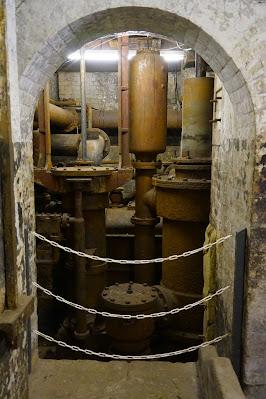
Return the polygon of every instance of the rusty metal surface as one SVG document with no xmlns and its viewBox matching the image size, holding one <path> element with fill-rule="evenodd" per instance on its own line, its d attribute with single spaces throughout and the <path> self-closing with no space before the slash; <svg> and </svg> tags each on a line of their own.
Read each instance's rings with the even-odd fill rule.
<svg viewBox="0 0 266 399">
<path fill-rule="evenodd" d="M 128 283 L 118 284 L 105 288 L 102 294 L 103 305 L 106 310 L 111 310 L 112 312 L 132 314 L 145 313 L 150 313 L 157 309 L 158 303 L 158 297 L 157 290 L 144 284 L 138 284 L 132 282 Z M 151 319 L 129 321 L 118 319 L 112 319 L 108 318 L 106 321 L 106 333 L 111 336 L 112 341 L 111 346 L 112 350 L 127 354 L 142 353 L 149 350 L 150 338 L 154 330 L 154 321 Z"/>
<path fill-rule="evenodd" d="M 153 50 L 145 49 L 138 52 L 136 56 L 131 60 L 130 67 L 129 99 L 130 109 L 130 151 L 136 154 L 138 160 L 145 161 L 151 161 L 151 153 L 153 157 L 157 154 L 165 151 L 166 147 L 167 119 L 167 67 L 162 57 L 160 57 L 159 52 Z"/>
<path fill-rule="evenodd" d="M 49 82 L 47 82 L 43 91 L 40 102 L 41 101 L 43 101 L 44 122 L 45 136 L 45 168 L 48 170 L 52 169 L 51 150 L 51 116 L 49 100 L 50 98 L 49 91 L 50 89 Z"/>
<path fill-rule="evenodd" d="M 79 183 L 79 186 L 82 191 L 82 212 L 84 224 L 84 242 L 85 252 L 106 258 L 106 247 L 105 208 L 109 205 L 108 194 L 106 193 L 97 194 L 84 191 L 84 183 Z M 106 284 L 106 270 L 107 268 L 106 263 L 97 261 L 91 261 L 85 260 L 86 270 L 86 276 L 85 274 L 87 294 L 86 295 L 86 306 L 96 307 L 98 303 L 98 299 L 101 292 Z M 73 214 L 73 194 L 69 194 L 63 198 L 63 207 L 65 211 Z"/>
<path fill-rule="evenodd" d="M 135 212 L 132 221 L 135 225 L 135 259 L 149 259 L 154 257 L 156 252 L 155 241 L 155 226 L 158 222 L 158 218 L 156 216 L 155 211 L 148 206 L 145 201 L 145 195 L 152 187 L 152 177 L 156 171 L 156 169 L 146 169 L 137 168 L 135 177 L 136 183 Z M 138 282 L 153 284 L 155 281 L 156 268 L 154 264 L 149 264 L 145 265 L 135 265 L 135 280 Z"/>
<path fill-rule="evenodd" d="M 74 166 L 71 166 L 67 167 L 54 167 L 52 170 L 52 174 L 56 176 L 71 177 L 76 177 L 105 176 L 111 175 L 114 170 L 116 170 L 112 167 L 104 167 L 94 166 L 96 167 L 80 166 L 76 167 Z"/>
<path fill-rule="evenodd" d="M 65 185 L 63 180 L 58 178 L 51 173 L 51 171 L 48 171 L 43 168 L 34 168 L 34 183 L 46 188 L 50 191 L 54 192 L 63 193 L 67 191 L 66 185 Z"/>
<path fill-rule="evenodd" d="M 183 99 L 183 110 L 182 133 L 182 141 L 181 143 L 183 155 L 184 155 L 188 152 L 192 158 L 199 157 L 211 157 L 211 151 L 212 127 L 209 122 L 212 118 L 213 106 L 210 101 L 213 97 L 213 92 L 214 78 L 202 77 L 200 78 L 192 78 L 184 80 Z"/>
<path fill-rule="evenodd" d="M 53 134 L 51 138 L 52 146 L 52 155 L 68 155 L 77 156 L 78 152 L 79 142 L 80 144 L 80 135 L 78 134 Z"/>
<path fill-rule="evenodd" d="M 156 209 L 158 215 L 171 220 L 194 222 L 207 222 L 209 219 L 210 197 L 210 181 L 196 180 L 198 179 L 190 180 L 182 180 L 180 181 L 175 179 L 169 180 L 166 178 L 154 178 L 153 182 L 156 188 Z"/>
<path fill-rule="evenodd" d="M 34 130 L 33 133 L 33 163 L 35 167 L 40 168 L 45 166 L 45 135 L 44 133 L 39 131 L 40 130 Z"/>
<path fill-rule="evenodd" d="M 165 172 L 170 177 L 174 176 L 177 180 L 195 179 L 206 180 L 211 180 L 211 163 L 209 162 L 203 163 L 195 163 L 197 162 L 191 163 L 178 161 L 169 165 Z"/>
<path fill-rule="evenodd" d="M 92 109 L 92 126 L 103 129 L 118 129 L 118 110 L 104 110 Z M 171 107 L 167 107 L 167 129 L 182 129 L 182 112 Z"/>
<path fill-rule="evenodd" d="M 128 50 L 129 52 L 128 43 L 128 36 L 123 36 L 118 38 L 118 51 L 119 55 L 118 68 L 118 140 L 120 149 L 121 161 L 121 167 L 129 167 L 131 164 L 129 149 L 129 115 L 128 92 L 128 79 L 129 73 Z"/>
<path fill-rule="evenodd" d="M 109 192 L 131 180 L 133 176 L 133 169 L 131 168 L 126 169 L 108 168 L 100 167 L 83 167 L 80 171 L 81 167 L 73 167 L 68 172 L 69 167 L 61 168 L 63 167 L 47 171 L 42 168 L 34 168 L 34 182 L 39 185 L 48 189 L 53 192 L 64 193 L 71 191 L 71 187 L 67 179 L 72 177 L 91 178 L 91 180 L 87 182 L 87 191 L 99 193 Z"/>
<path fill-rule="evenodd" d="M 182 253 L 202 246 L 209 218 L 210 200 L 210 174 L 211 166 L 209 160 L 201 160 L 179 159 L 167 169 L 168 174 L 153 177 L 153 182 L 156 193 L 155 198 L 157 213 L 163 217 L 162 252 L 163 257 L 177 253 Z M 173 262 L 165 261 L 162 266 L 162 278 L 161 282 L 163 286 L 175 292 L 175 298 L 177 305 L 181 307 L 200 298 L 203 288 L 203 256 L 201 252 L 190 257 L 186 257 Z M 200 341 L 203 325 L 203 309 L 198 307 L 192 310 L 178 314 L 169 320 L 169 325 L 163 333 L 170 340 L 186 343 Z"/>
<path fill-rule="evenodd" d="M 73 234 L 74 248 L 79 251 L 85 251 L 86 247 L 85 242 L 85 224 L 82 207 L 83 201 L 83 196 L 78 183 L 76 185 L 75 182 L 73 186 L 74 192 L 74 211 L 73 228 L 74 226 Z M 81 257 L 75 256 L 75 295 L 77 302 L 84 306 L 87 306 L 87 286 L 86 263 L 86 259 Z M 78 310 L 76 313 L 77 320 L 76 327 L 76 332 L 79 334 L 85 334 L 87 331 L 87 318 L 83 311 Z"/>
<path fill-rule="evenodd" d="M 54 131 L 62 131 L 66 133 L 70 132 L 78 127 L 79 122 L 79 118 L 77 113 L 75 109 L 65 109 L 54 104 L 50 102 L 48 107 L 50 115 L 51 129 Z M 39 128 L 41 128 L 43 109 L 40 102 L 34 116 L 35 128 L 39 125 Z"/>
<path fill-rule="evenodd" d="M 190 257 L 180 259 L 177 261 L 168 261 L 164 262 L 162 272 L 162 282 L 165 287 L 187 295 L 195 293 L 200 294 L 202 293 L 203 281 L 203 257 L 201 252 Z M 202 238 L 204 235 L 206 227 L 206 223 L 198 223 L 178 222 L 166 219 L 164 219 L 163 226 L 163 257 L 169 256 L 175 253 L 181 253 L 200 247 L 203 243 Z"/>
</svg>

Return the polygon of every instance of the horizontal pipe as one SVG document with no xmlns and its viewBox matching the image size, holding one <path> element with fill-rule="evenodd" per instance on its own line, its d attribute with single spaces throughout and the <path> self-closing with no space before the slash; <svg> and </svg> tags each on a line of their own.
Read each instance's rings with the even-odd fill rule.
<svg viewBox="0 0 266 399">
<path fill-rule="evenodd" d="M 104 129 L 108 128 L 113 129 L 117 129 L 118 125 L 118 111 L 114 110 L 97 110 L 93 109 L 92 114 L 92 126 Z M 177 129 L 182 127 L 182 112 L 169 107 L 168 106 L 167 113 L 167 129 Z"/>
<path fill-rule="evenodd" d="M 65 132 L 69 132 L 73 130 L 78 127 L 79 121 L 78 113 L 73 109 L 70 110 L 62 108 L 50 102 L 49 110 L 50 108 L 51 125 L 52 129 Z M 114 110 L 100 110 L 92 109 L 92 126 L 102 129 L 118 129 L 118 111 Z M 169 107 L 168 106 L 167 113 L 167 129 L 181 129 L 182 125 L 182 112 Z M 38 129 L 38 114 L 36 109 L 34 117 L 34 129 Z"/>
<path fill-rule="evenodd" d="M 79 123 L 79 119 L 78 114 L 75 109 L 70 109 L 72 110 L 62 108 L 50 103 L 49 106 L 51 128 L 55 130 L 66 132 L 66 133 L 71 131 L 77 128 Z M 34 128 L 37 128 L 38 120 L 38 110 L 36 110 L 34 116 Z"/>
</svg>

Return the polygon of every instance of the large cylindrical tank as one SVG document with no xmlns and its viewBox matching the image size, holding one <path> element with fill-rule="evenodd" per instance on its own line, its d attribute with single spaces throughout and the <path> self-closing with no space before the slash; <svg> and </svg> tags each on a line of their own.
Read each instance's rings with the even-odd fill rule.
<svg viewBox="0 0 266 399">
<path fill-rule="evenodd" d="M 191 78 L 184 80 L 182 120 L 182 139 L 181 143 L 182 151 L 182 155 L 187 155 L 188 152 L 191 158 L 207 158 L 211 157 L 212 131 L 212 125 L 209 120 L 212 120 L 213 110 L 212 102 L 209 101 L 213 99 L 214 78 L 209 77 L 202 77 L 198 78 Z"/>
<path fill-rule="evenodd" d="M 167 121 L 167 67 L 165 62 L 157 50 L 144 49 L 139 51 L 133 59 L 130 64 L 129 99 L 130 140 L 130 152 L 135 153 L 138 160 L 144 161 L 149 160 L 157 154 L 165 151 L 166 147 Z"/>
</svg>

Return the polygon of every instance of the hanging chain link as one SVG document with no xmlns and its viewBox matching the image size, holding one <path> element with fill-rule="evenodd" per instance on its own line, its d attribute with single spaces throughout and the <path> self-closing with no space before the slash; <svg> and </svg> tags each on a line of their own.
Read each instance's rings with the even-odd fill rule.
<svg viewBox="0 0 266 399">
<path fill-rule="evenodd" d="M 77 352 L 81 352 L 86 354 L 103 358 L 109 358 L 117 360 L 150 360 L 163 358 L 175 356 L 194 351 L 200 348 L 202 348 L 218 342 L 222 340 L 226 337 L 230 335 L 229 333 L 219 336 L 212 340 L 204 342 L 201 344 L 180 350 L 164 353 L 149 355 L 124 355 L 112 354 L 101 352 L 96 352 L 92 350 L 88 349 L 83 349 L 79 347 L 74 345 L 70 345 L 62 341 L 59 341 L 50 336 L 43 333 L 37 330 L 32 331 L 39 336 L 62 347 L 68 348 L 72 350 Z"/>
<path fill-rule="evenodd" d="M 121 264 L 144 264 L 157 263 L 161 263 L 165 261 L 170 261 L 189 256 L 208 249 L 214 246 L 222 243 L 228 239 L 233 236 L 231 234 L 223 237 L 212 243 L 207 244 L 199 248 L 176 255 L 171 255 L 171 256 L 152 259 L 134 260 L 129 260 L 121 259 L 123 260 L 108 258 L 100 257 L 95 255 L 91 255 L 78 251 L 72 249 L 68 247 L 63 246 L 55 241 L 50 240 L 37 232 L 33 232 L 34 235 L 41 240 L 44 241 L 57 248 L 64 250 L 65 252 L 72 253 L 78 256 L 88 258 L 95 261 L 99 261 L 103 262 Z"/>
<path fill-rule="evenodd" d="M 91 314 L 98 315 L 105 317 L 117 318 L 126 319 L 135 319 L 140 320 L 150 318 L 155 318 L 164 317 L 170 315 L 174 315 L 182 311 L 188 310 L 194 307 L 205 303 L 209 301 L 214 297 L 221 295 L 225 291 L 231 287 L 227 286 L 218 290 L 214 293 L 207 296 L 193 303 L 185 305 L 181 308 L 175 308 L 169 311 L 166 311 L 148 314 L 140 314 L 136 315 L 124 314 L 116 314 L 103 311 L 98 311 L 95 309 L 88 308 L 65 299 L 62 297 L 53 293 L 49 290 L 43 287 L 34 281 L 32 284 L 46 294 L 53 297 L 57 300 L 68 305 L 73 307 L 79 310 L 85 311 Z"/>
</svg>

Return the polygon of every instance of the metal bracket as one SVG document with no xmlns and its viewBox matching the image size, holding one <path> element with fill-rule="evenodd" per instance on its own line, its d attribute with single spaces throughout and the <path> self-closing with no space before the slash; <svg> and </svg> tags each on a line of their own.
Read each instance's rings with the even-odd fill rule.
<svg viewBox="0 0 266 399">
<path fill-rule="evenodd" d="M 32 296 L 23 295 L 18 297 L 18 304 L 17 308 L 10 310 L 6 310 L 0 314 L 0 332 L 3 332 L 7 340 L 12 348 L 15 349 L 18 347 L 18 338 L 21 327 L 22 322 L 26 321 L 30 317 L 33 312 L 34 308 L 34 297 Z"/>
</svg>

